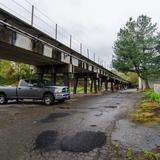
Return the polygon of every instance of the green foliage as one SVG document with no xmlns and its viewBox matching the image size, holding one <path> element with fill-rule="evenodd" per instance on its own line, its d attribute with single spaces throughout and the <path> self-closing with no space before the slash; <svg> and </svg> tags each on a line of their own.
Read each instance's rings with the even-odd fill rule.
<svg viewBox="0 0 160 160">
<path fill-rule="evenodd" d="M 17 83 L 15 82 L 22 78 L 30 78 L 31 70 L 30 71 L 30 66 L 22 63 L 17 63 L 9 61 L 4 60 L 0 60 L 0 85 L 11 85 Z"/>
<path fill-rule="evenodd" d="M 145 159 L 146 160 L 159 160 L 160 158 L 160 154 L 158 153 L 156 154 L 150 151 L 143 151 L 143 152 Z"/>
<path fill-rule="evenodd" d="M 137 86 L 138 84 L 138 75 L 136 73 L 130 72 L 124 73 L 116 71 L 113 71 L 115 74 L 130 82 L 134 85 Z"/>
<path fill-rule="evenodd" d="M 144 95 L 146 99 L 150 100 L 159 104 L 160 104 L 160 94 L 155 92 L 152 90 L 149 90 L 145 91 Z"/>
<path fill-rule="evenodd" d="M 126 153 L 124 160 L 133 160 L 134 158 L 133 150 L 130 148 L 129 148 Z"/>
<path fill-rule="evenodd" d="M 159 67 L 160 69 L 160 63 L 157 63 L 157 59 L 156 58 L 159 54 L 157 48 L 159 44 L 160 35 L 157 35 L 156 30 L 157 30 L 156 25 L 157 24 L 152 24 L 151 20 L 152 19 L 146 16 L 142 15 L 137 18 L 137 20 L 133 20 L 131 17 L 129 20 L 126 24 L 124 28 L 120 29 L 117 40 L 114 45 L 114 53 L 115 53 L 113 61 L 113 67 L 119 71 L 127 73 L 128 72 L 133 72 L 137 73 L 137 75 L 146 81 L 146 83 L 151 76 L 160 73 Z"/>
</svg>

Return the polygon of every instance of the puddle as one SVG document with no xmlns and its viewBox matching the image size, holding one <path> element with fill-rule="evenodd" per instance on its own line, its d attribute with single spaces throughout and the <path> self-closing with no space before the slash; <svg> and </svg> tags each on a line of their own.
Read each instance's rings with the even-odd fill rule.
<svg viewBox="0 0 160 160">
<path fill-rule="evenodd" d="M 45 123 L 54 122 L 56 119 L 68 116 L 70 114 L 68 113 L 58 112 L 56 113 L 52 113 L 50 114 L 45 118 L 39 121 L 42 123 Z"/>
<path fill-rule="evenodd" d="M 102 113 L 97 113 L 99 114 L 95 114 L 95 116 L 102 116 L 104 114 Z"/>
<path fill-rule="evenodd" d="M 43 132 L 39 135 L 38 136 L 36 139 L 35 144 L 35 149 L 43 150 L 44 151 L 48 151 L 52 149 L 52 150 L 56 148 L 54 146 L 58 133 L 58 132 L 53 130 L 49 130 L 44 132 Z"/>
<path fill-rule="evenodd" d="M 73 136 L 68 137 L 70 136 L 64 138 L 62 141 L 61 145 L 61 149 L 64 151 L 79 152 L 87 152 L 91 151 L 95 148 L 97 148 L 101 147 L 105 144 L 106 140 L 106 137 L 104 133 L 102 132 L 82 131 L 84 132 L 79 132 Z"/>
<path fill-rule="evenodd" d="M 156 125 L 151 127 L 145 126 L 137 126 L 130 121 L 128 120 L 121 120 L 117 123 L 115 132 L 113 132 L 112 136 L 112 140 L 114 141 L 118 141 L 123 145 L 127 147 L 131 147 L 134 148 L 135 151 L 144 150 L 151 150 L 156 147 L 160 145 L 160 125 Z"/>
<path fill-rule="evenodd" d="M 104 108 L 109 108 L 114 109 L 118 107 L 119 106 L 104 106 Z"/>
<path fill-rule="evenodd" d="M 70 109 L 70 107 L 65 106 L 61 106 L 58 108 L 63 109 Z"/>
<path fill-rule="evenodd" d="M 93 110 L 97 109 L 98 108 L 89 107 L 91 108 L 87 108 Z"/>
<path fill-rule="evenodd" d="M 96 127 L 98 125 L 93 124 L 89 126 L 93 127 Z"/>
</svg>

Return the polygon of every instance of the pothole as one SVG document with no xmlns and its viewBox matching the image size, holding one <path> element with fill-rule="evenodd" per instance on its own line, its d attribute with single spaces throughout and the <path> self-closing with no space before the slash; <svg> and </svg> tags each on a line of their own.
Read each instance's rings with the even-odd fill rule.
<svg viewBox="0 0 160 160">
<path fill-rule="evenodd" d="M 119 106 L 104 106 L 104 108 L 109 108 L 114 109 L 118 107 Z"/>
<path fill-rule="evenodd" d="M 63 109 L 70 109 L 70 107 L 65 106 L 61 106 L 58 108 Z"/>
<path fill-rule="evenodd" d="M 106 141 L 106 137 L 104 133 L 102 132 L 82 131 L 84 132 L 79 132 L 73 136 L 64 137 L 64 139 L 63 139 L 61 144 L 61 148 L 63 151 L 78 152 L 87 152 L 91 151 L 96 148 L 102 147 L 105 143 Z"/>
<path fill-rule="evenodd" d="M 95 116 L 102 116 L 103 115 L 102 111 L 101 113 L 95 114 Z"/>
<path fill-rule="evenodd" d="M 89 107 L 91 108 L 87 108 L 93 110 L 97 109 L 98 108 Z"/>
<path fill-rule="evenodd" d="M 52 113 L 50 114 L 45 118 L 41 120 L 40 121 L 40 122 L 45 123 L 53 122 L 54 121 L 59 118 L 65 117 L 69 115 L 69 113 L 58 112 L 56 113 Z"/>
<path fill-rule="evenodd" d="M 38 149 L 44 151 L 48 151 L 52 149 L 52 150 L 56 148 L 55 145 L 54 145 L 57 138 L 58 132 L 53 130 L 49 130 L 44 132 L 43 132 L 39 135 L 38 136 L 35 141 L 35 149 Z"/>
<path fill-rule="evenodd" d="M 89 126 L 93 127 L 96 127 L 98 125 L 93 124 Z"/>
</svg>

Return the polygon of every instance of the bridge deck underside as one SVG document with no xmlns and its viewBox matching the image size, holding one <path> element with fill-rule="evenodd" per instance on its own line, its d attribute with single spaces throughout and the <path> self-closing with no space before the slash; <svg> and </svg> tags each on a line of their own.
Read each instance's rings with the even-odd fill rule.
<svg viewBox="0 0 160 160">
<path fill-rule="evenodd" d="M 25 50 L 8 44 L 6 43 L 0 42 L 0 59 L 4 59 L 17 62 L 20 62 L 28 64 L 37 66 L 40 65 L 55 65 L 60 63 L 56 61 L 52 59 L 36 53 L 28 51 Z"/>
</svg>

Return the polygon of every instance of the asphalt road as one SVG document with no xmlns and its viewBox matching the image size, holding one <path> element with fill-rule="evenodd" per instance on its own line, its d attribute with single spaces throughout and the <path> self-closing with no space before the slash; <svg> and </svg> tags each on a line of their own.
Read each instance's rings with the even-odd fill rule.
<svg viewBox="0 0 160 160">
<path fill-rule="evenodd" d="M 116 128 L 118 128 L 117 123 L 122 119 L 126 118 L 127 113 L 139 102 L 143 95 L 133 90 L 128 90 L 116 93 L 111 93 L 104 95 L 94 95 L 78 97 L 72 99 L 64 103 L 58 104 L 58 103 L 51 106 L 45 106 L 40 103 L 11 103 L 0 107 L 0 160 L 104 160 L 115 160 L 116 157 L 112 147 L 113 141 L 121 141 L 116 138 Z"/>
</svg>

